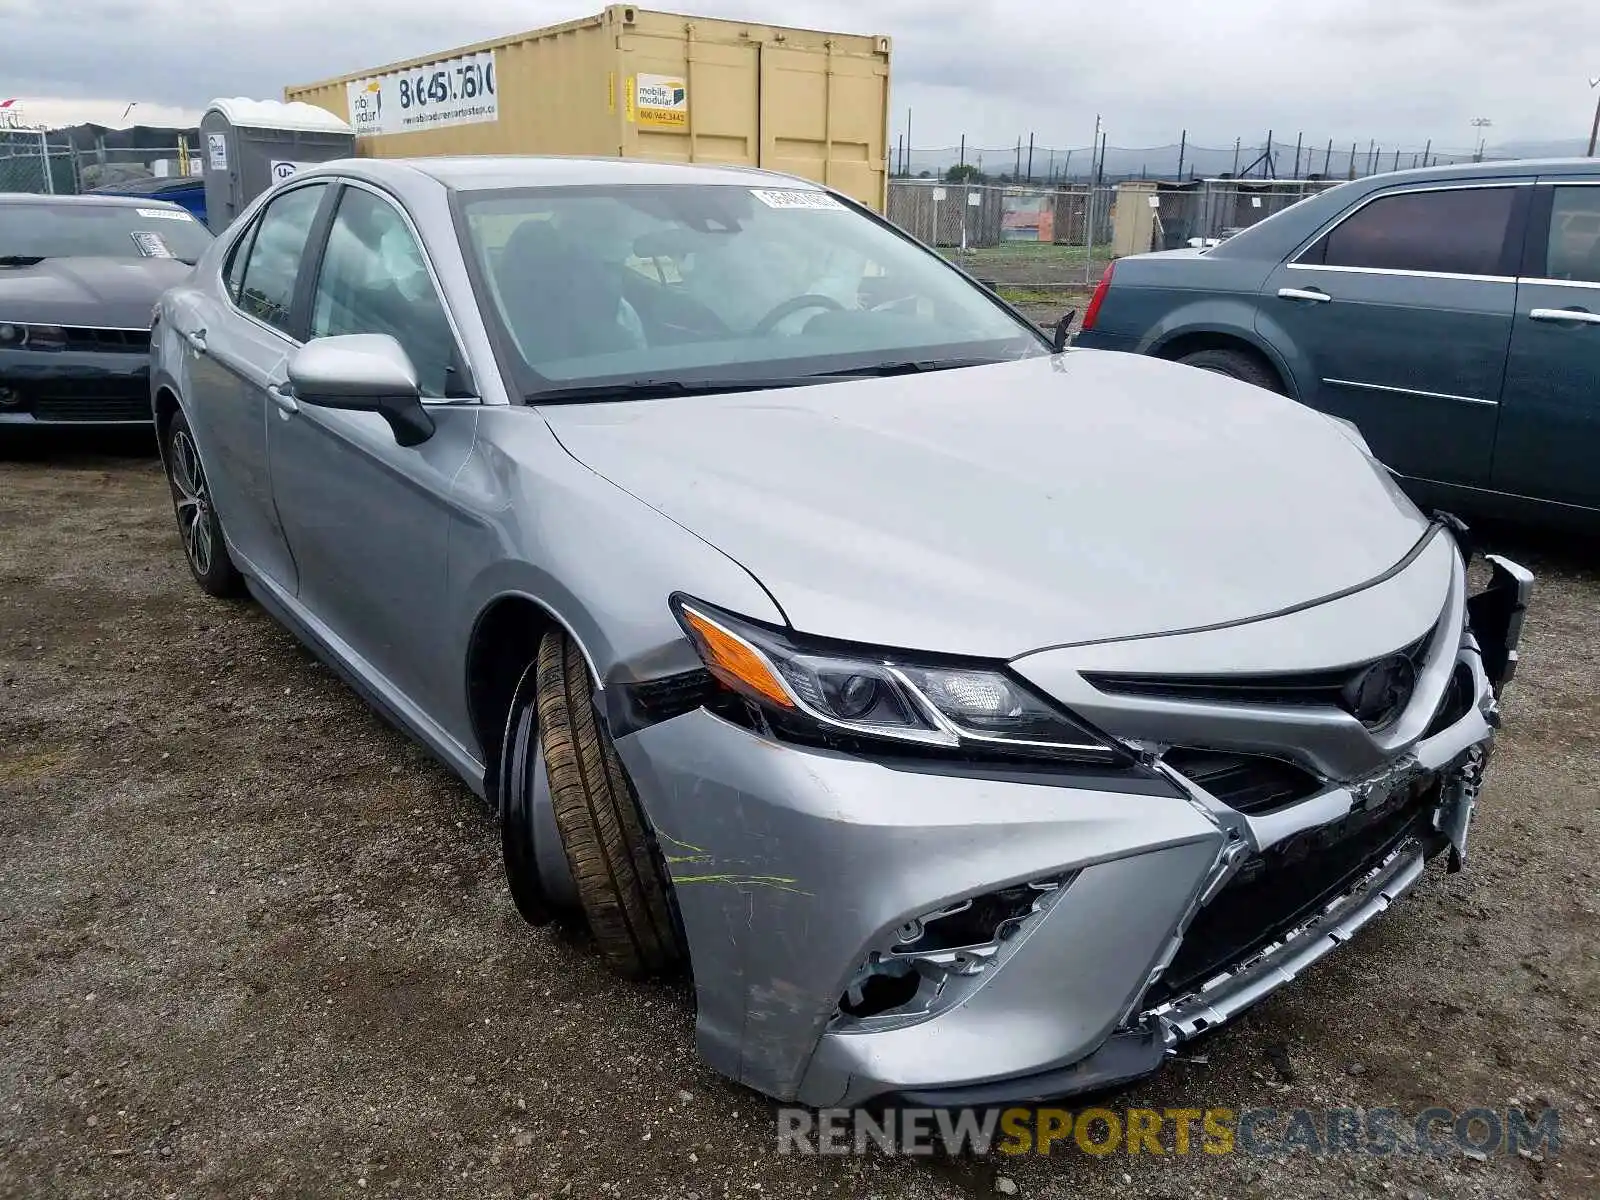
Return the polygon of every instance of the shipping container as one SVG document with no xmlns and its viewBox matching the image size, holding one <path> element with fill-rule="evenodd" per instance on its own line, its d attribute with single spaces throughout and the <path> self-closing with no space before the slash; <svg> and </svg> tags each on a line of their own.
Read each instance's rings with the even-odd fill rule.
<svg viewBox="0 0 1600 1200">
<path fill-rule="evenodd" d="M 840 34 L 671 14 L 615 4 L 594 16 L 284 90 L 285 100 L 314 103 L 350 123 L 357 136 L 357 154 L 378 157 L 524 153 L 633 157 L 677 161 L 752 165 L 815 179 L 882 211 L 886 198 L 890 38 Z"/>
</svg>

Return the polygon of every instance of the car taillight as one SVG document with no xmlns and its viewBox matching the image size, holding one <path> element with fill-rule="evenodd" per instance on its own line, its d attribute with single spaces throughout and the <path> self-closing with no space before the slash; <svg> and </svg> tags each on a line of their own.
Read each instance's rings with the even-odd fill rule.
<svg viewBox="0 0 1600 1200">
<path fill-rule="evenodd" d="M 1094 328 L 1098 315 L 1111 283 L 1115 266 L 1115 262 L 1109 263 L 1093 293 L 1080 327 L 1085 332 Z"/>
</svg>

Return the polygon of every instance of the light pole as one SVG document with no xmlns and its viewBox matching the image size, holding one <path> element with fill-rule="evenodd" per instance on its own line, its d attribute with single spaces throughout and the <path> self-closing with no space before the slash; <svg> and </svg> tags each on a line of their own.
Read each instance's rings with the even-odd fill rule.
<svg viewBox="0 0 1600 1200">
<path fill-rule="evenodd" d="M 1596 111 L 1587 153 L 1589 157 L 1595 157 L 1597 140 L 1600 140 L 1600 99 L 1597 99 Z M 1592 91 L 1600 86 L 1600 78 L 1589 78 L 1589 85 Z"/>
<path fill-rule="evenodd" d="M 1486 149 L 1486 136 L 1485 130 L 1492 126 L 1492 120 L 1485 117 L 1479 117 L 1473 119 L 1470 123 L 1479 133 L 1478 145 L 1474 157 L 1474 162 L 1482 162 Z"/>
</svg>

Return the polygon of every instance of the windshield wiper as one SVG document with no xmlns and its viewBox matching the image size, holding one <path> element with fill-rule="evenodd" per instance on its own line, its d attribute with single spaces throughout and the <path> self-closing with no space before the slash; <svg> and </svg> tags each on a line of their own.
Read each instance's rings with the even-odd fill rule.
<svg viewBox="0 0 1600 1200">
<path fill-rule="evenodd" d="M 823 377 L 806 376 L 735 380 L 645 378 L 606 383 L 556 386 L 525 394 L 524 401 L 530 405 L 613 400 L 640 400 L 676 397 L 726 394 L 811 385 L 820 381 Z"/>
<path fill-rule="evenodd" d="M 817 379 L 896 376 L 981 366 L 993 365 L 1011 360 L 1003 358 L 974 357 L 925 360 L 908 360 L 887 362 L 820 373 L 812 378 Z"/>
<path fill-rule="evenodd" d="M 10 255 L 0 255 L 0 267 L 25 267 L 35 265 L 45 260 L 45 256 Z"/>
</svg>

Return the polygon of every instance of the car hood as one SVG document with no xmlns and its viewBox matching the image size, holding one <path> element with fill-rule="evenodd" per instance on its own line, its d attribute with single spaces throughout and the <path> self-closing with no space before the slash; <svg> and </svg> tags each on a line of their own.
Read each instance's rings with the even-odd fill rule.
<svg viewBox="0 0 1600 1200">
<path fill-rule="evenodd" d="M 541 411 L 561 442 L 582 463 L 739 561 L 764 585 L 798 631 L 861 642 L 1004 659 L 1047 646 L 1161 633 L 1246 620 L 1322 599 L 1375 580 L 1404 559 L 1428 523 L 1347 433 L 1328 419 L 1283 397 L 1214 374 L 1138 356 L 1079 351 L 992 366 L 728 396 L 544 407 Z"/>
<path fill-rule="evenodd" d="M 149 329 L 155 301 L 165 290 L 185 281 L 192 269 L 188 264 L 173 259 L 84 257 L 47 259 L 27 267 L 0 267 L 0 321 L 127 329 Z"/>
</svg>

